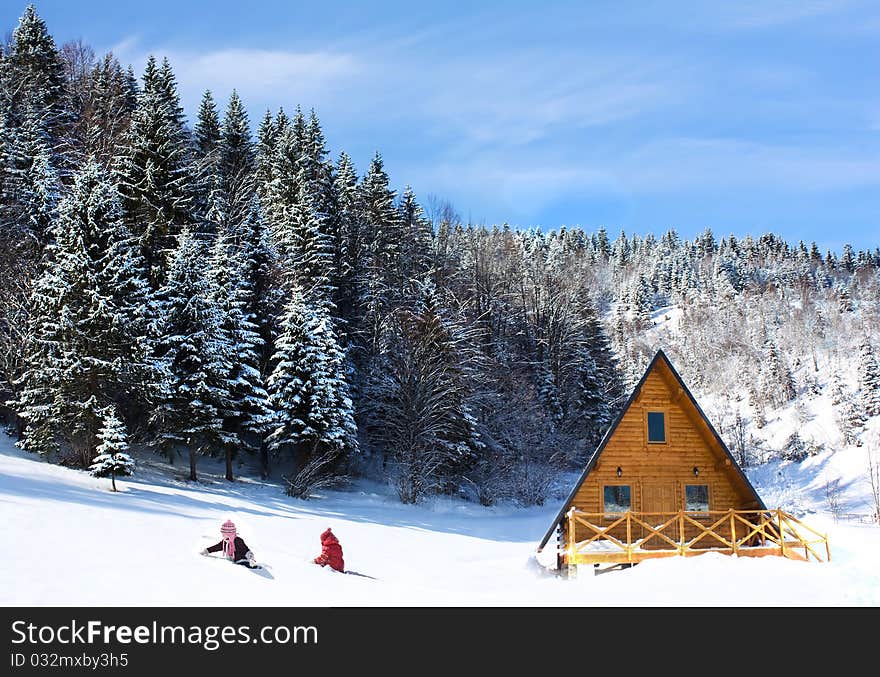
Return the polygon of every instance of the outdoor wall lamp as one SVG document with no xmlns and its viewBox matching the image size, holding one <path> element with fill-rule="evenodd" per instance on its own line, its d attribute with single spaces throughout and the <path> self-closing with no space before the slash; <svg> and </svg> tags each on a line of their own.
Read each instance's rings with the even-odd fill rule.
<svg viewBox="0 0 880 677">
<path fill-rule="evenodd" d="M 622 475 L 622 471 L 621 467 L 617 467 L 616 472 L 618 478 L 620 478 Z"/>
<path fill-rule="evenodd" d="M 694 476 L 697 477 L 699 474 L 699 470 L 697 466 L 694 466 L 693 471 Z"/>
</svg>

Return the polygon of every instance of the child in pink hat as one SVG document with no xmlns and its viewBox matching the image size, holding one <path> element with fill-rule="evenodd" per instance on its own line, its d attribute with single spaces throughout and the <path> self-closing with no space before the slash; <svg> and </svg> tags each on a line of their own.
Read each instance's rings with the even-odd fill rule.
<svg viewBox="0 0 880 677">
<path fill-rule="evenodd" d="M 211 553 L 222 551 L 226 558 L 236 563 L 254 568 L 258 566 L 256 562 L 255 557 L 242 538 L 238 536 L 235 524 L 230 519 L 222 524 L 221 529 L 220 528 L 222 540 L 218 543 L 202 550 L 200 554 L 207 556 Z"/>
</svg>

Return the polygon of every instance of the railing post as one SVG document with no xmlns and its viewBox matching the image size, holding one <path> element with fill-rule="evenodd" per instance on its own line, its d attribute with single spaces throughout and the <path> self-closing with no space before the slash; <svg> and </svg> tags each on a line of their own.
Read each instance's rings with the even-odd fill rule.
<svg viewBox="0 0 880 677">
<path fill-rule="evenodd" d="M 561 575 L 564 574 L 565 562 L 565 537 L 566 531 L 565 522 L 562 519 L 557 525 L 557 575 Z"/>
<path fill-rule="evenodd" d="M 679 510 L 677 515 L 679 526 L 679 552 L 683 557 L 685 550 L 685 531 L 683 511 Z"/>
<path fill-rule="evenodd" d="M 735 528 L 735 522 L 734 509 L 732 507 L 729 511 L 730 513 L 730 518 L 731 540 L 733 552 L 736 555 L 738 555 L 738 551 L 736 535 Z"/>
<path fill-rule="evenodd" d="M 627 547 L 626 549 L 628 562 L 632 562 L 632 545 L 631 522 L 631 511 L 627 509 L 626 516 L 626 543 Z"/>
<path fill-rule="evenodd" d="M 782 516 L 782 512 L 780 508 L 777 508 L 777 516 L 779 527 L 779 534 L 781 550 L 781 554 L 784 558 L 786 556 L 785 547 L 785 540 L 783 528 Z"/>
</svg>

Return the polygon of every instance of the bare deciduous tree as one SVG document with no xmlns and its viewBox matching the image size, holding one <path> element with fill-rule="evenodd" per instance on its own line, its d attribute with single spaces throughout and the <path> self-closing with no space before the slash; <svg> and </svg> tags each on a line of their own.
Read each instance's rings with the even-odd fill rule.
<svg viewBox="0 0 880 677">
<path fill-rule="evenodd" d="M 842 490 L 839 477 L 825 482 L 824 489 L 826 504 L 835 522 L 838 521 L 842 512 Z"/>
<path fill-rule="evenodd" d="M 345 474 L 340 472 L 337 467 L 338 454 L 333 451 L 312 454 L 301 467 L 297 469 L 296 474 L 283 477 L 287 487 L 287 495 L 299 498 L 307 499 L 315 490 L 333 487 L 343 483 L 346 478 Z"/>
<path fill-rule="evenodd" d="M 450 201 L 433 193 L 428 193 L 425 203 L 425 212 L 433 229 L 442 223 L 449 225 L 455 224 L 461 222 L 461 217 Z"/>
<path fill-rule="evenodd" d="M 867 446 L 867 478 L 870 486 L 873 503 L 873 515 L 876 522 L 880 525 L 880 450 L 880 433 L 876 433 L 871 441 Z"/>
<path fill-rule="evenodd" d="M 748 430 L 747 421 L 741 415 L 738 410 L 730 427 L 729 437 L 732 443 L 732 450 L 738 463 L 742 467 L 747 467 L 750 463 L 748 452 Z"/>
</svg>

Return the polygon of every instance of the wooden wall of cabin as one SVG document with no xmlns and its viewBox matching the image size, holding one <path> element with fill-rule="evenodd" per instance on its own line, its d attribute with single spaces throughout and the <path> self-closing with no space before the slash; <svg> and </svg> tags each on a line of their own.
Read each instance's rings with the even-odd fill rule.
<svg viewBox="0 0 880 677">
<path fill-rule="evenodd" d="M 639 394 L 626 413 L 572 502 L 579 511 L 597 514 L 603 512 L 603 489 L 605 485 L 627 485 L 631 487 L 632 511 L 642 513 L 651 511 L 672 513 L 685 508 L 685 485 L 709 485 L 709 510 L 716 511 L 758 508 L 749 490 L 687 397 L 679 388 L 678 383 L 661 363 L 647 377 Z M 664 411 L 666 426 L 666 443 L 648 443 L 646 417 L 647 411 Z M 580 541 L 593 535 L 588 528 L 580 528 L 576 535 Z M 700 531 L 689 524 L 685 535 L 689 540 Z M 669 528 L 668 535 L 678 542 L 678 526 Z M 626 533 L 622 525 L 611 534 L 622 539 Z M 706 547 L 720 546 L 707 537 L 703 539 Z M 719 533 L 729 537 L 729 527 L 718 528 Z M 652 541 L 659 547 L 670 547 L 655 537 Z M 711 524 L 717 517 L 700 520 Z M 633 539 L 642 535 L 633 530 Z M 621 470 L 621 477 L 616 476 L 618 466 Z M 611 524 L 610 519 L 598 523 Z M 695 466 L 700 473 L 694 476 Z"/>
</svg>

